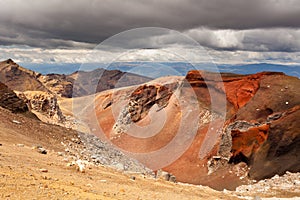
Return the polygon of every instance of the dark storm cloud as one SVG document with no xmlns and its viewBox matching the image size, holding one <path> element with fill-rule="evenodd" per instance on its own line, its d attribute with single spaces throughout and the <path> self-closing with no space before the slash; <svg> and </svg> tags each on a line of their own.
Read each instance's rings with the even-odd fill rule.
<svg viewBox="0 0 300 200">
<path fill-rule="evenodd" d="M 69 48 L 78 47 L 87 47 L 91 48 L 105 39 L 122 31 L 134 28 L 149 26 L 162 27 L 187 32 L 191 30 L 195 30 L 200 27 L 206 27 L 209 31 L 223 29 L 234 29 L 232 30 L 276 28 L 279 27 L 289 29 L 287 30 L 300 28 L 300 3 L 296 0 L 209 0 L 171 0 L 167 1 L 155 0 L 134 0 L 130 1 L 120 0 L 74 0 L 70 1 L 60 0 L 54 0 L 50 1 L 46 0 L 0 0 L 0 44 L 4 45 L 15 44 L 20 44 L 38 47 L 50 48 L 65 47 Z M 211 35 L 203 38 L 196 38 L 202 44 L 214 48 L 220 48 L 212 41 Z M 236 49 L 243 48 L 253 48 L 249 43 L 246 47 L 243 43 L 238 46 L 229 48 Z M 241 41 L 243 42 L 255 41 L 255 38 Z M 137 43 L 130 43 L 128 47 L 133 47 Z M 148 45 L 156 48 L 156 43 Z M 150 39 L 149 42 L 157 42 Z M 140 39 L 135 42 L 142 42 Z"/>
</svg>

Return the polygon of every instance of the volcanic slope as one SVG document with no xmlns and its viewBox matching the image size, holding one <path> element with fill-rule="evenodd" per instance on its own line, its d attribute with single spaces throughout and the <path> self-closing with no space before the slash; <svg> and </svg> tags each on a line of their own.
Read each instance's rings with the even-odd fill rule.
<svg viewBox="0 0 300 200">
<path fill-rule="evenodd" d="M 98 94 L 95 99 L 85 102 L 86 113 L 80 110 L 81 119 L 86 120 L 94 134 L 107 139 L 120 148 L 129 152 L 148 167 L 154 169 L 160 168 L 174 175 L 178 181 L 190 183 L 207 185 L 216 189 L 232 189 L 253 179 L 259 180 L 278 174 L 282 175 L 287 171 L 298 172 L 300 164 L 299 150 L 300 144 L 300 122 L 300 79 L 293 77 L 287 76 L 282 73 L 265 72 L 249 75 L 222 74 L 220 79 L 219 74 L 197 71 L 190 71 L 186 77 L 173 77 L 161 78 L 143 85 L 107 91 Z M 173 144 L 176 141 L 172 148 L 167 151 L 163 148 L 169 144 Z M 161 153 L 159 155 L 151 154 L 153 151 Z"/>
</svg>

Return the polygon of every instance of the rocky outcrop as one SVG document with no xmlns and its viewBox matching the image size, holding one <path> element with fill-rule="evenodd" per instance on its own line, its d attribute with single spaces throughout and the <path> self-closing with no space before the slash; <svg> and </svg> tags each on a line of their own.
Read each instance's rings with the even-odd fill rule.
<svg viewBox="0 0 300 200">
<path fill-rule="evenodd" d="M 23 113 L 28 111 L 28 108 L 25 102 L 16 95 L 16 93 L 15 93 L 4 84 L 0 82 L 0 106 L 9 110 L 13 112 L 14 113 Z"/>
<path fill-rule="evenodd" d="M 96 99 L 96 111 L 98 123 L 108 139 L 114 144 L 130 153 L 147 166 L 153 169 L 154 163 L 165 163 L 163 169 L 175 176 L 177 181 L 207 185 L 217 189 L 233 189 L 239 185 L 245 183 L 250 179 L 260 179 L 272 176 L 276 174 L 282 174 L 288 170 L 295 172 L 300 170 L 299 147 L 299 133 L 300 79 L 287 76 L 281 73 L 265 72 L 252 75 L 218 74 L 199 71 L 190 71 L 184 79 L 173 81 L 170 86 L 170 77 L 165 79 L 158 84 L 154 82 L 148 83 L 136 88 L 100 93 Z M 153 152 L 160 153 L 164 155 L 157 160 L 152 156 Z M 170 144 L 174 144 L 172 151 L 166 151 Z M 192 141 L 184 144 L 188 137 L 192 137 Z M 164 162 L 173 156 L 174 158 L 170 163 Z M 158 131 L 151 135 L 148 129 Z M 182 150 L 182 154 L 178 158 L 176 153 Z M 162 120 L 161 128 L 155 130 Z M 179 148 L 183 146 L 187 147 L 183 150 Z M 182 126 L 185 131 L 181 134 Z"/>
<path fill-rule="evenodd" d="M 254 124 L 242 121 L 237 121 L 233 124 L 236 126 L 231 127 L 227 127 L 227 129 L 229 129 L 232 138 L 231 153 L 230 162 L 236 163 L 243 162 L 249 164 L 249 160 L 252 156 L 261 146 L 267 139 L 268 135 L 269 125 L 265 124 Z"/>
<path fill-rule="evenodd" d="M 145 117 L 148 113 L 151 107 L 156 104 L 158 105 L 158 109 L 162 109 L 162 108 L 166 107 L 172 94 L 172 92 L 167 86 L 153 85 L 147 86 L 149 85 L 143 85 L 139 87 L 131 94 L 128 105 L 129 105 L 128 109 L 130 114 L 131 119 L 134 123 L 140 120 Z"/>
<path fill-rule="evenodd" d="M 44 86 L 54 94 L 59 97 L 63 97 L 70 98 L 72 97 L 73 89 L 73 85 L 74 79 L 66 75 L 62 74 L 49 74 L 41 76 L 38 79 Z"/>
<path fill-rule="evenodd" d="M 18 96 L 26 101 L 31 111 L 32 112 L 37 115 L 37 116 L 40 120 L 48 123 L 55 124 L 63 125 L 63 124 L 66 120 L 64 115 L 63 115 L 57 102 L 57 100 L 56 96 L 52 94 L 47 92 L 35 91 L 29 91 L 22 93 L 18 93 Z"/>
<path fill-rule="evenodd" d="M 142 85 L 135 89 L 129 97 L 129 101 L 127 105 L 123 109 L 117 121 L 114 125 L 113 130 L 115 132 L 114 136 L 118 136 L 118 134 L 123 133 L 127 131 L 131 124 L 139 121 L 145 118 L 148 114 L 151 108 L 155 105 L 157 105 L 157 111 L 161 110 L 169 104 L 169 100 L 172 95 L 174 88 L 169 88 L 169 87 L 157 84 L 158 85 Z"/>
</svg>

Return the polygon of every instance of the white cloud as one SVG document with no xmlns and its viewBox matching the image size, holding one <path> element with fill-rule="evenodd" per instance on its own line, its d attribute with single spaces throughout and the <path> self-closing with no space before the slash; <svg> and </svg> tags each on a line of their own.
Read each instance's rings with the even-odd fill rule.
<svg viewBox="0 0 300 200">
<path fill-rule="evenodd" d="M 215 49 L 230 50 L 258 51 L 274 51 L 291 52 L 295 52 L 300 51 L 300 29 L 283 28 L 261 29 L 237 30 L 226 29 L 224 30 L 216 30 L 204 28 L 200 28 L 196 29 L 192 29 L 185 32 L 183 32 L 197 41 L 203 46 Z"/>
<path fill-rule="evenodd" d="M 125 32 L 106 40 L 94 49 L 86 43 L 79 43 L 72 41 L 59 41 L 76 47 L 64 49 L 59 48 L 53 49 L 46 49 L 39 47 L 33 47 L 21 45 L 5 46 L 0 46 L 0 58 L 3 60 L 10 58 L 22 63 L 86 63 L 95 62 L 108 63 L 114 61 L 149 61 L 166 62 L 179 61 L 196 63 L 199 62 L 208 63 L 212 62 L 221 63 L 244 63 L 265 62 L 270 63 L 293 64 L 299 65 L 300 61 L 300 29 L 281 28 L 273 29 L 227 30 L 216 30 L 204 28 L 193 29 L 182 33 L 166 29 L 147 28 Z"/>
<path fill-rule="evenodd" d="M 213 30 L 204 28 L 200 28 L 198 29 L 194 29 L 186 31 L 185 34 L 186 34 L 194 39 L 202 45 L 208 47 L 212 48 L 225 49 L 233 49 L 240 48 L 243 46 L 241 42 L 244 36 L 244 33 L 240 31 L 232 30 Z"/>
<path fill-rule="evenodd" d="M 242 51 L 222 51 L 210 49 L 195 48 L 170 47 L 158 49 L 140 49 L 117 51 L 113 52 L 108 50 L 96 50 L 94 51 L 86 49 L 49 49 L 47 50 L 39 48 L 31 48 L 22 46 L 6 47 L 0 46 L 0 60 L 4 60 L 11 58 L 17 62 L 22 63 L 35 63 L 39 64 L 48 63 L 88 63 L 93 62 L 108 63 L 114 61 L 149 61 L 166 62 L 179 61 L 195 63 L 201 62 L 206 63 L 232 64 L 264 62 L 268 63 L 289 64 L 299 65 L 300 61 L 300 52 L 264 52 Z"/>
</svg>

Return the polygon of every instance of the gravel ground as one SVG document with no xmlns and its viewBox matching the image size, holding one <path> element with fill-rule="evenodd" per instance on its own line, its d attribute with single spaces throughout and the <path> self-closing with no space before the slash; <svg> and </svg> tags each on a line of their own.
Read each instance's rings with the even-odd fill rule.
<svg viewBox="0 0 300 200">
<path fill-rule="evenodd" d="M 68 144 L 62 143 L 65 147 L 65 152 L 69 155 L 69 159 L 73 161 L 80 159 L 95 165 L 104 165 L 115 169 L 119 171 L 130 173 L 138 173 L 146 175 L 154 175 L 152 170 L 147 168 L 136 160 L 127 156 L 123 153 L 115 148 L 110 144 L 106 142 L 100 140 L 97 136 L 89 134 L 78 133 L 78 138 L 72 138 Z"/>
<path fill-rule="evenodd" d="M 273 177 L 269 179 L 265 179 L 253 184 L 249 185 L 244 185 L 240 186 L 236 189 L 236 193 L 239 195 L 245 196 L 249 195 L 250 196 L 255 196 L 257 200 L 262 199 L 264 198 L 262 197 L 268 197 L 277 199 L 281 197 L 290 197 L 294 199 L 300 199 L 300 172 L 296 173 L 286 172 L 287 173 L 282 176 L 276 175 Z"/>
<path fill-rule="evenodd" d="M 89 164 L 96 165 L 104 165 L 125 173 L 133 173 L 154 176 L 153 172 L 134 159 L 130 158 L 120 151 L 116 149 L 111 145 L 100 140 L 97 136 L 88 134 L 78 133 L 78 138 L 71 138 L 71 142 L 67 144 L 62 143 L 65 147 L 65 159 L 72 161 L 77 161 L 80 159 Z M 256 182 L 254 180 L 252 184 L 239 186 L 236 190 L 231 192 L 224 190 L 223 193 L 229 193 L 243 199 L 253 199 L 257 200 L 264 199 L 278 199 L 282 198 L 295 199 L 299 199 L 300 195 L 300 173 L 295 173 L 287 172 L 282 176 L 276 175 L 270 179 L 266 179 Z"/>
</svg>

